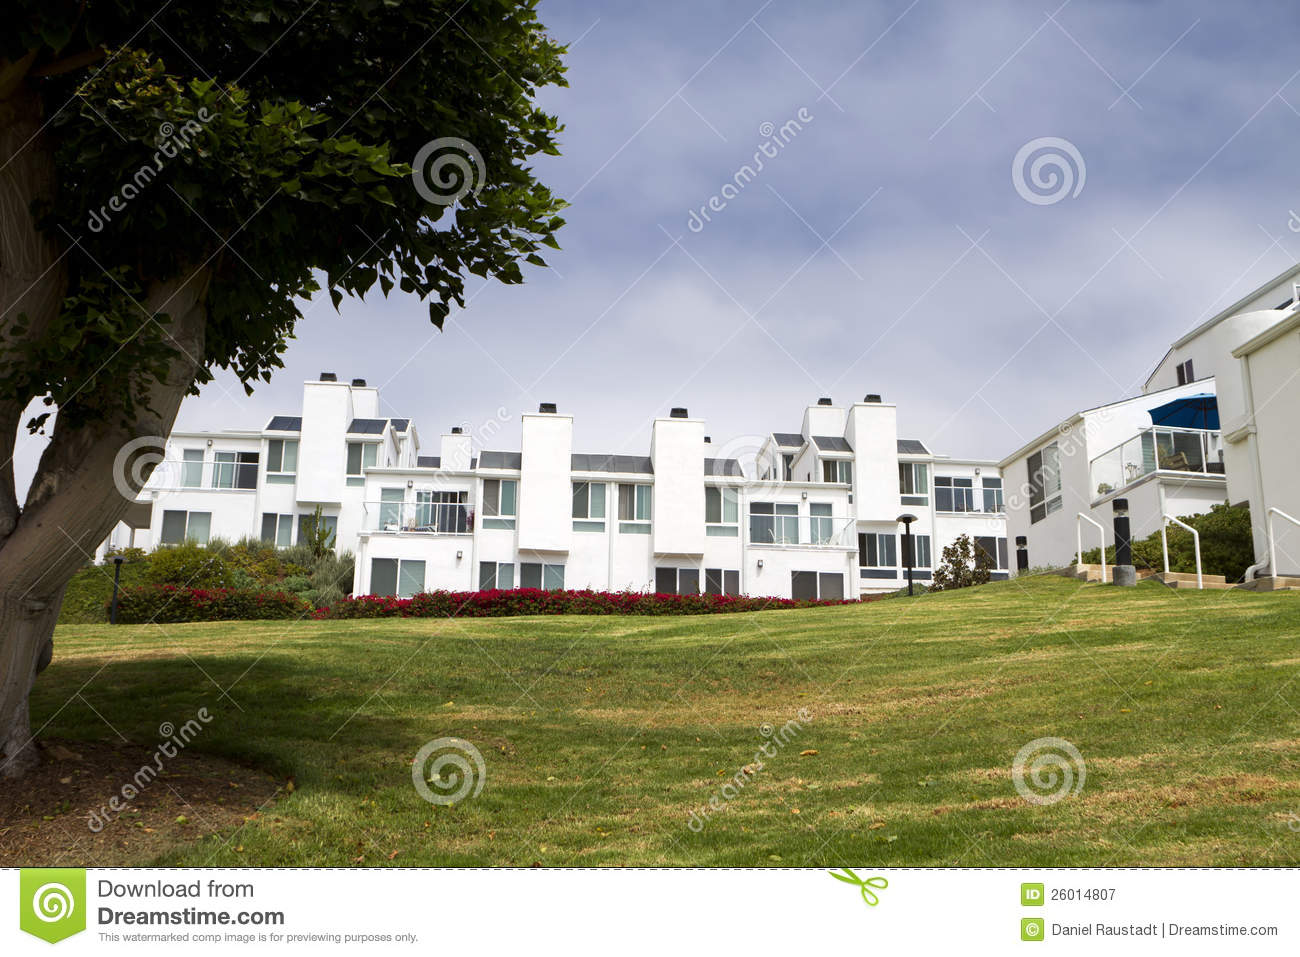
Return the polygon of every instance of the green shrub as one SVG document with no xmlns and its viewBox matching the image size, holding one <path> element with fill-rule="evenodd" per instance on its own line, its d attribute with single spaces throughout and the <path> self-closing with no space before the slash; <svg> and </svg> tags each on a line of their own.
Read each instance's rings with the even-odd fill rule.
<svg viewBox="0 0 1300 957">
<path fill-rule="evenodd" d="M 301 599 L 285 592 L 221 588 L 210 589 L 182 588 L 170 585 L 145 585 L 123 589 L 119 597 L 118 621 L 123 624 L 242 620 L 296 619 L 306 617 L 313 608 Z"/>
<path fill-rule="evenodd" d="M 149 557 L 145 578 L 151 584 L 203 589 L 210 588 L 228 588 L 234 585 L 231 565 L 219 554 L 191 540 L 179 545 L 156 549 Z"/>
<path fill-rule="evenodd" d="M 1255 562 L 1249 506 L 1233 506 L 1226 504 L 1214 505 L 1209 512 L 1190 516 L 1181 516 L 1181 520 L 1196 528 L 1201 537 L 1202 571 L 1208 575 L 1223 575 L 1229 583 L 1243 580 L 1246 568 Z M 1196 569 L 1193 535 L 1172 523 L 1167 529 L 1170 567 L 1171 572 L 1194 573 Z M 1163 570 L 1163 557 L 1160 532 L 1158 531 L 1143 539 L 1135 540 L 1132 547 L 1134 564 L 1136 568 Z M 1083 553 L 1083 562 L 1093 564 L 1100 563 L 1101 551 L 1094 548 Z M 1114 546 L 1108 546 L 1106 550 L 1107 562 L 1113 564 L 1115 560 Z"/>
</svg>

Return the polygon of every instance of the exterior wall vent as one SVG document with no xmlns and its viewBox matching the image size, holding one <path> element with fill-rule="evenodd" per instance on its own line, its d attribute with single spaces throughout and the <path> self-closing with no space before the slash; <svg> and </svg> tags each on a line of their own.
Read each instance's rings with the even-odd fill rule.
<svg viewBox="0 0 1300 957">
<path fill-rule="evenodd" d="M 451 434 L 458 435 L 463 433 L 463 429 L 459 426 L 451 427 Z"/>
<path fill-rule="evenodd" d="M 688 409 L 684 407 L 673 407 L 670 412 L 670 418 L 688 418 L 689 416 Z"/>
<path fill-rule="evenodd" d="M 361 388 L 366 387 L 367 384 L 365 378 L 353 378 L 351 382 L 351 386 Z"/>
<path fill-rule="evenodd" d="M 705 444 L 711 444 L 711 436 L 710 436 L 705 435 L 704 440 Z"/>
<path fill-rule="evenodd" d="M 546 414 L 555 414 L 557 411 L 556 403 L 544 402 L 539 404 L 539 413 Z"/>
<path fill-rule="evenodd" d="M 864 402 L 867 403 L 878 404 L 882 402 L 882 398 L 880 394 L 867 394 L 864 398 Z"/>
<path fill-rule="evenodd" d="M 333 372 L 320 372 L 319 381 L 324 382 L 337 382 L 337 375 Z"/>
<path fill-rule="evenodd" d="M 833 404 L 832 399 L 828 397 L 823 397 L 818 399 L 818 406 L 832 406 Z"/>
</svg>

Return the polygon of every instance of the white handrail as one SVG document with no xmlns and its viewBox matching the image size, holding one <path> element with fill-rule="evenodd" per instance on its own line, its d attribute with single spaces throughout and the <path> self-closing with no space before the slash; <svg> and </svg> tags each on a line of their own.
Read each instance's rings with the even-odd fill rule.
<svg viewBox="0 0 1300 957">
<path fill-rule="evenodd" d="M 1082 566 L 1082 529 L 1079 520 L 1087 521 L 1098 529 L 1100 537 L 1100 555 L 1103 584 L 1107 582 L 1107 566 L 1105 554 L 1105 530 L 1102 524 L 1081 512 L 1076 513 L 1077 556 L 1077 564 Z"/>
<path fill-rule="evenodd" d="M 1279 516 L 1300 528 L 1300 521 L 1276 507 L 1268 507 L 1267 512 L 1267 529 L 1269 549 L 1270 564 L 1269 568 L 1271 576 L 1275 578 L 1279 576 L 1276 558 L 1276 537 L 1274 533 L 1273 519 L 1274 515 Z"/>
<path fill-rule="evenodd" d="M 1164 559 L 1164 570 L 1167 576 L 1169 572 L 1169 562 L 1166 530 L 1167 523 L 1171 521 L 1193 534 L 1196 564 L 1197 588 L 1203 590 L 1203 582 L 1201 552 L 1198 530 L 1173 516 L 1166 513 L 1162 515 L 1164 520 L 1161 527 L 1162 548 Z"/>
</svg>

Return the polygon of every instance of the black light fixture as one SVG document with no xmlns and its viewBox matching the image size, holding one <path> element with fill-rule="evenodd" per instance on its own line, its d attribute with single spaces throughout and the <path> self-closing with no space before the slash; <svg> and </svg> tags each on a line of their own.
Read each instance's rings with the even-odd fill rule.
<svg viewBox="0 0 1300 957">
<path fill-rule="evenodd" d="M 902 513 L 896 520 L 904 525 L 904 559 L 907 572 L 908 592 L 909 597 L 914 594 L 913 575 L 913 570 L 915 558 L 912 535 L 910 527 L 912 523 L 917 520 L 917 516 L 909 513 Z"/>
<path fill-rule="evenodd" d="M 1127 498 L 1116 498 L 1112 500 L 1113 516 L 1113 526 L 1115 541 L 1115 566 L 1113 578 L 1114 585 L 1133 586 L 1137 582 L 1136 570 L 1132 563 L 1131 528 Z M 1103 563 L 1105 557 L 1103 552 Z"/>
<path fill-rule="evenodd" d="M 123 559 L 122 555 L 118 555 L 113 558 L 115 566 L 113 585 L 113 591 L 110 610 L 110 624 L 116 625 L 117 621 L 118 602 L 120 575 Z"/>
</svg>

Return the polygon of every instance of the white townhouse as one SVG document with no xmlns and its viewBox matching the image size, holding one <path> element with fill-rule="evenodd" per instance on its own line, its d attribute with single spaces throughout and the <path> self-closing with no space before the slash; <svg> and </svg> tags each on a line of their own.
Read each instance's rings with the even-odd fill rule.
<svg viewBox="0 0 1300 957">
<path fill-rule="evenodd" d="M 336 547 L 356 553 L 354 594 L 414 594 L 419 591 L 527 587 L 729 594 L 830 599 L 897 590 L 907 581 L 901 513 L 913 514 L 914 578 L 924 584 L 945 546 L 960 534 L 971 534 L 1004 579 L 1009 566 L 1000 474 L 993 462 L 952 460 L 932 453 L 921 441 L 897 438 L 897 409 L 873 394 L 845 409 L 824 398 L 806 410 L 798 433 L 776 433 L 715 448 L 702 422 L 680 407 L 652 423 L 648 455 L 574 453 L 574 419 L 548 403 L 522 417 L 519 451 L 476 449 L 470 435 L 455 427 L 439 437 L 436 455 L 425 455 L 410 419 L 379 418 L 377 390 L 324 373 L 305 385 L 301 416 L 275 416 L 261 432 L 173 433 L 165 459 L 137 500 L 137 530 L 119 525 L 109 544 L 148 547 L 194 538 L 258 536 L 283 547 L 294 543 L 318 506 L 337 535 Z M 730 448 L 754 453 L 749 474 Z"/>
<path fill-rule="evenodd" d="M 1007 479 L 1007 525 L 1013 541 L 1025 540 L 1031 566 L 1060 566 L 1072 563 L 1081 533 L 1085 550 L 1096 545 L 1102 533 L 1079 517 L 1083 515 L 1103 525 L 1105 542 L 1112 544 L 1113 499 L 1127 499 L 1134 538 L 1144 537 L 1160 529 L 1165 517 L 1202 513 L 1221 503 L 1250 504 L 1258 566 L 1249 575 L 1300 574 L 1300 529 L 1280 514 L 1268 520 L 1271 508 L 1300 519 L 1300 434 L 1296 413 L 1300 406 L 1300 305 L 1297 299 L 1300 266 L 1287 270 L 1175 341 L 1145 383 L 1141 395 L 1077 413 L 1001 460 L 1000 466 Z M 1275 529 L 1278 569 L 1269 568 L 1269 524 Z"/>
</svg>

